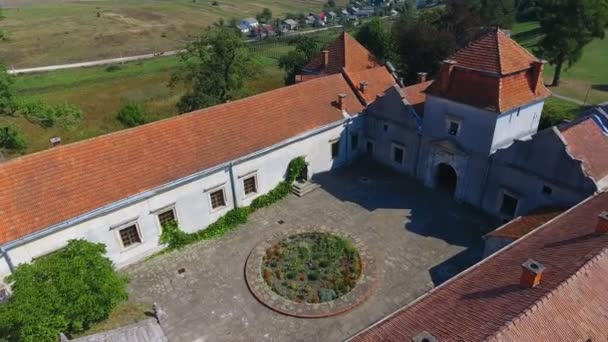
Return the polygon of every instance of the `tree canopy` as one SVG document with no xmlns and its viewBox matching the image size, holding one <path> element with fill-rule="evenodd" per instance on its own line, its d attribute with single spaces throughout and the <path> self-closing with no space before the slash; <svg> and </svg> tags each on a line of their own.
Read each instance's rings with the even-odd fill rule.
<svg viewBox="0 0 608 342">
<path fill-rule="evenodd" d="M 43 257 L 29 264 L 21 264 L 7 279 L 12 285 L 12 295 L 7 303 L 0 306 L 0 338 L 10 341 L 38 342 L 49 341 L 56 341 L 59 333 L 64 333 L 69 337 L 88 328 L 90 324 L 107 318 L 113 308 L 127 298 L 126 279 L 118 275 L 114 270 L 111 261 L 104 256 L 106 246 L 81 240 L 71 240 L 66 247 L 50 255 Z"/>
<path fill-rule="evenodd" d="M 179 111 L 183 113 L 229 101 L 240 97 L 244 90 L 245 81 L 251 78 L 257 73 L 259 68 L 246 44 L 242 39 L 240 33 L 233 28 L 220 25 L 216 25 L 208 28 L 196 39 L 187 45 L 185 52 L 180 55 L 182 66 L 172 77 L 171 84 L 182 82 L 188 86 L 188 91 L 182 97 L 177 105 Z"/>
<path fill-rule="evenodd" d="M 272 17 L 272 11 L 268 8 L 263 8 L 262 12 L 257 14 L 256 17 L 257 20 L 261 23 L 268 23 L 271 21 Z"/>
<path fill-rule="evenodd" d="M 583 52 L 583 48 L 595 38 L 604 38 L 605 31 L 608 27 L 608 0 L 540 0 L 539 4 L 541 9 L 538 14 L 541 30 L 543 35 L 538 45 L 537 54 L 556 67 L 552 84 L 557 87 L 560 83 L 561 73 L 564 66 L 570 67 L 580 60 Z"/>
<path fill-rule="evenodd" d="M 291 84 L 295 83 L 295 76 L 299 74 L 304 66 L 320 51 L 320 42 L 315 38 L 311 36 L 298 36 L 288 43 L 296 48 L 285 55 L 281 56 L 279 60 L 279 65 L 286 73 L 286 84 Z"/>
<path fill-rule="evenodd" d="M 384 22 L 377 18 L 374 18 L 363 25 L 357 32 L 355 38 L 373 54 L 381 60 L 391 60 L 393 56 L 393 42 L 391 30 L 389 24 Z"/>
</svg>

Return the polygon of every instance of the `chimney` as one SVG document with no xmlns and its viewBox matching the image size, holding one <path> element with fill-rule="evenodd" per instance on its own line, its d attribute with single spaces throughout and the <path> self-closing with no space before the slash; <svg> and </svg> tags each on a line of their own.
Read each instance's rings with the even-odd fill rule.
<svg viewBox="0 0 608 342">
<path fill-rule="evenodd" d="M 455 66 L 457 62 L 453 60 L 444 60 L 441 69 L 440 81 L 440 85 L 442 93 L 447 93 L 448 87 L 449 89 L 451 75 Z"/>
<path fill-rule="evenodd" d="M 60 145 L 61 143 L 61 138 L 59 137 L 52 137 L 51 139 L 50 137 L 50 142 L 52 146 L 52 147 L 56 147 Z"/>
<path fill-rule="evenodd" d="M 428 332 L 426 331 L 422 331 L 422 332 L 412 338 L 411 337 L 411 342 L 436 342 L 438 341 L 437 338 L 432 335 Z"/>
<path fill-rule="evenodd" d="M 359 90 L 362 92 L 360 93 L 365 93 L 366 90 L 368 86 L 368 82 L 366 81 L 362 81 L 361 83 L 360 81 Z"/>
<path fill-rule="evenodd" d="M 545 268 L 542 264 L 532 259 L 528 259 L 527 261 L 522 264 L 522 272 L 520 280 L 520 285 L 528 288 L 532 288 L 536 287 L 540 283 L 543 272 Z"/>
<path fill-rule="evenodd" d="M 532 63 L 532 78 L 533 82 L 532 89 L 535 94 L 537 90 L 539 85 L 543 81 L 543 77 L 544 65 L 548 62 L 545 60 L 537 60 Z"/>
<path fill-rule="evenodd" d="M 329 52 L 328 50 L 324 50 L 322 51 L 323 63 L 323 67 L 326 67 L 329 63 Z"/>
<path fill-rule="evenodd" d="M 346 98 L 346 94 L 342 93 L 338 94 L 338 108 L 343 111 L 345 110 L 345 106 L 344 99 Z"/>
<path fill-rule="evenodd" d="M 604 234 L 608 233 L 608 211 L 604 211 L 598 216 L 598 220 L 595 232 L 599 234 Z"/>
<path fill-rule="evenodd" d="M 427 81 L 427 79 L 428 73 L 424 72 L 418 72 L 417 75 L 417 83 L 422 83 Z"/>
</svg>

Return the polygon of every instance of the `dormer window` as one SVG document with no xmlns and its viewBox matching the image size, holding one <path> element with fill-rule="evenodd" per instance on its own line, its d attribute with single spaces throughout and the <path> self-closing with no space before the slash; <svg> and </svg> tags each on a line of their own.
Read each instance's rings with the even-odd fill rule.
<svg viewBox="0 0 608 342">
<path fill-rule="evenodd" d="M 453 136 L 457 136 L 459 132 L 460 127 L 460 123 L 455 121 L 449 121 L 448 132 L 449 135 Z"/>
</svg>

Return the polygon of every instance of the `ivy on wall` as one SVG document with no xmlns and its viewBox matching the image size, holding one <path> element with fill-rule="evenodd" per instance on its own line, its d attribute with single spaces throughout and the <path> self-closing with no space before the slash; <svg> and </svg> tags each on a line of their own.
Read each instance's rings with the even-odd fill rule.
<svg viewBox="0 0 608 342">
<path fill-rule="evenodd" d="M 228 232 L 233 230 L 247 221 L 249 215 L 261 208 L 267 207 L 286 197 L 289 193 L 291 186 L 294 182 L 302 177 L 302 173 L 306 169 L 307 165 L 304 157 L 297 157 L 290 162 L 288 167 L 286 181 L 282 181 L 273 189 L 266 194 L 260 196 L 253 200 L 250 206 L 237 208 L 230 210 L 223 216 L 203 230 L 192 233 L 187 233 L 180 229 L 177 224 L 171 224 L 164 226 L 160 238 L 160 242 L 168 245 L 168 250 L 179 249 L 187 245 L 197 241 L 214 239 L 222 236 Z"/>
</svg>

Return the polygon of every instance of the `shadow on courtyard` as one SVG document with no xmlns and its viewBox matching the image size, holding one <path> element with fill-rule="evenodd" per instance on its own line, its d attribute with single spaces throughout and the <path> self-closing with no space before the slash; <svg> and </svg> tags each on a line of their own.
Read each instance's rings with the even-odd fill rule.
<svg viewBox="0 0 608 342">
<path fill-rule="evenodd" d="M 359 160 L 348 166 L 326 173 L 316 175 L 313 180 L 320 184 L 323 189 L 339 200 L 356 204 L 371 212 L 380 209 L 404 210 L 404 230 L 421 236 L 442 240 L 450 245 L 465 247 L 461 252 L 430 268 L 429 272 L 434 285 L 439 285 L 482 259 L 483 245 L 482 236 L 495 228 L 494 220 L 483 213 L 467 205 L 459 203 L 452 199 L 450 194 L 424 187 L 420 182 L 371 160 Z"/>
</svg>

